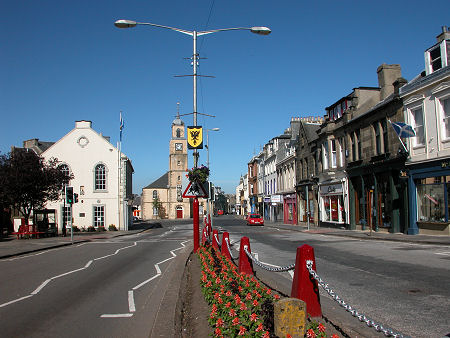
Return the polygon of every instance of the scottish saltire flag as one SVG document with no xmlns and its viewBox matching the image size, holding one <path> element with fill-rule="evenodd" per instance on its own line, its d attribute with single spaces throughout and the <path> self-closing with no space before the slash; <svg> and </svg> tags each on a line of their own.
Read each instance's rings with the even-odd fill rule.
<svg viewBox="0 0 450 338">
<path fill-rule="evenodd" d="M 412 126 L 408 124 L 401 122 L 395 122 L 389 121 L 393 127 L 395 131 L 400 138 L 407 138 L 416 136 L 416 134 Z"/>
<path fill-rule="evenodd" d="M 124 122 L 122 114 L 122 112 L 120 112 L 120 141 L 122 141 L 122 131 L 124 127 Z"/>
</svg>

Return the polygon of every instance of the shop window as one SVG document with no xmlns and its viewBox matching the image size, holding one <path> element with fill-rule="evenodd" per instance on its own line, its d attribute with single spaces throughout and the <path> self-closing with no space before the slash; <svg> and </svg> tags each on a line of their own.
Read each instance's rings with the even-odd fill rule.
<svg viewBox="0 0 450 338">
<path fill-rule="evenodd" d="M 418 217 L 418 221 L 427 222 L 446 222 L 445 207 L 445 193 L 448 188 L 448 182 L 446 188 L 445 184 L 440 183 L 433 184 L 421 183 L 417 185 L 417 199 Z"/>
</svg>

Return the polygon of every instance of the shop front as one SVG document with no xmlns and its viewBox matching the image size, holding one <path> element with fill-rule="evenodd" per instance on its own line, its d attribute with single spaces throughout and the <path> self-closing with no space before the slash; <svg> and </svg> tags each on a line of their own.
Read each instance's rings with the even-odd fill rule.
<svg viewBox="0 0 450 338">
<path fill-rule="evenodd" d="M 283 195 L 283 211 L 284 209 L 283 218 L 283 223 L 286 224 L 291 224 L 296 225 L 298 224 L 297 215 L 297 200 L 296 195 L 294 192 L 293 194 L 289 194 Z"/>
<path fill-rule="evenodd" d="M 345 225 L 346 221 L 346 207 L 345 203 L 344 186 L 344 182 L 334 182 L 326 184 L 319 184 L 319 189 L 320 220 L 320 226 L 333 226 L 331 227 L 341 226 Z"/>
<path fill-rule="evenodd" d="M 282 195 L 271 195 L 270 197 L 269 210 L 270 220 L 274 222 L 281 221 L 283 221 L 283 199 Z"/>
<path fill-rule="evenodd" d="M 409 206 L 410 227 L 408 229 L 408 234 L 417 234 L 450 235 L 450 174 L 450 160 L 438 161 L 409 167 L 408 178 L 408 188 L 410 193 Z"/>
</svg>

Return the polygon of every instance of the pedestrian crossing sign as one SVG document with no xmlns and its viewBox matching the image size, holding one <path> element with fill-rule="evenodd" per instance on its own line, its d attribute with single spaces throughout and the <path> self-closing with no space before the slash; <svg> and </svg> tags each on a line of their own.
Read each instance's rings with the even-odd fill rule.
<svg viewBox="0 0 450 338">
<path fill-rule="evenodd" d="M 188 126 L 187 129 L 188 137 L 187 142 L 188 140 L 188 149 L 203 149 L 203 138 L 202 127 L 200 126 Z"/>
</svg>

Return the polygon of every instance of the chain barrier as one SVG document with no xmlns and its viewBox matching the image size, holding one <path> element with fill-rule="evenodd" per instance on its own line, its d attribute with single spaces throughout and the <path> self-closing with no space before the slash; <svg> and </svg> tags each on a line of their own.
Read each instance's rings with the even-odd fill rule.
<svg viewBox="0 0 450 338">
<path fill-rule="evenodd" d="M 239 258 L 239 256 L 235 257 L 233 256 L 230 246 L 229 239 L 227 238 L 226 237 L 225 241 L 229 252 L 232 259 L 235 260 Z"/>
<path fill-rule="evenodd" d="M 341 306 L 347 311 L 351 313 L 354 317 L 358 318 L 361 322 L 365 322 L 368 327 L 373 327 L 376 331 L 381 332 L 387 337 L 404 338 L 409 337 L 397 332 L 396 332 L 389 328 L 384 327 L 363 314 L 361 314 L 355 309 L 354 309 L 338 296 L 333 290 L 329 288 L 328 284 L 324 282 L 321 278 L 312 268 L 313 264 L 313 260 L 306 260 L 306 266 L 309 272 L 332 298 Z"/>
<path fill-rule="evenodd" d="M 248 257 L 256 264 L 262 268 L 269 271 L 274 272 L 282 272 L 292 270 L 295 268 L 295 263 L 288 266 L 282 267 L 273 267 L 265 264 L 256 259 L 248 250 L 248 246 L 244 245 L 244 250 Z"/>
</svg>

